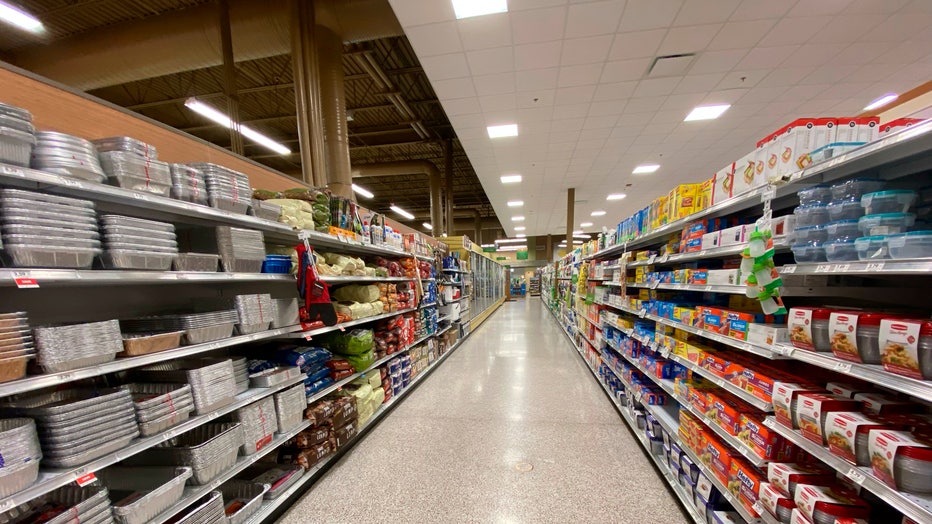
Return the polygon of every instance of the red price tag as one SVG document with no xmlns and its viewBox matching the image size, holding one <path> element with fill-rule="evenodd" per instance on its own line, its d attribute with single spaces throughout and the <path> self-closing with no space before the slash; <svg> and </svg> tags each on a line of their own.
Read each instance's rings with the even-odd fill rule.
<svg viewBox="0 0 932 524">
<path fill-rule="evenodd" d="M 313 337 L 312 336 L 312 335 L 307 334 L 309 335 L 304 335 L 304 339 L 307 341 L 311 341 Z"/>
<path fill-rule="evenodd" d="M 345 332 L 345 330 L 343 326 L 341 325 L 338 326 L 340 332 Z"/>
<path fill-rule="evenodd" d="M 75 482 L 79 487 L 84 487 L 94 482 L 96 479 L 95 473 L 91 472 L 76 479 Z"/>
<path fill-rule="evenodd" d="M 22 289 L 27 288 L 39 288 L 39 284 L 37 280 L 32 278 L 15 278 L 14 280 L 17 287 Z"/>
</svg>

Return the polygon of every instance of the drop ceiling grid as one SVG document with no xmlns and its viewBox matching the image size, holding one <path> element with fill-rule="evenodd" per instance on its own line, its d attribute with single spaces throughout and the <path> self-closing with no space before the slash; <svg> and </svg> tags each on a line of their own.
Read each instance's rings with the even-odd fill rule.
<svg viewBox="0 0 932 524">
<path fill-rule="evenodd" d="M 509 12 L 456 21 L 449 0 L 390 0 L 507 233 L 515 234 L 510 217 L 516 214 L 505 202 L 521 194 L 528 235 L 553 233 L 565 226 L 565 190 L 572 185 L 587 203 L 576 206 L 576 222 L 593 221 L 593 230 L 611 226 L 679 183 L 696 182 L 753 149 L 755 141 L 794 117 L 819 114 L 855 114 L 872 99 L 886 92 L 903 92 L 932 77 L 932 1 L 827 0 L 820 2 L 774 2 L 766 0 L 614 0 L 571 2 L 564 0 L 509 0 Z M 683 76 L 648 78 L 647 73 L 655 55 L 688 52 L 698 55 Z M 710 103 L 730 103 L 733 107 L 717 121 L 685 123 L 681 121 L 693 106 Z M 487 138 L 486 125 L 518 122 L 521 136 L 493 141 Z M 631 169 L 642 162 L 659 162 L 663 167 L 653 176 L 630 175 Z M 518 188 L 501 185 L 500 175 L 520 172 L 525 180 Z M 606 203 L 605 194 L 624 190 L 627 183 L 633 184 L 624 200 Z M 608 211 L 604 217 L 588 217 L 596 208 Z"/>
</svg>

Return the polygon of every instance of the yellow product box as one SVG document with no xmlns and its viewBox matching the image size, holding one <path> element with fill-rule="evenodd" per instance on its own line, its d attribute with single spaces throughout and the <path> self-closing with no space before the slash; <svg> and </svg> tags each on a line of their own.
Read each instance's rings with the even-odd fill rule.
<svg viewBox="0 0 932 524">
<path fill-rule="evenodd" d="M 662 333 L 666 335 L 672 336 L 674 331 L 673 327 L 663 324 L 658 324 L 655 329 L 655 333 Z"/>
<path fill-rule="evenodd" d="M 659 214 L 659 226 L 666 225 L 670 220 L 668 206 L 669 198 L 666 196 L 662 196 L 658 198 L 660 207 Z"/>
<path fill-rule="evenodd" d="M 674 330 L 674 336 L 679 339 L 685 341 L 686 341 L 690 340 L 691 334 L 688 332 L 678 328 Z M 684 309 L 689 309 L 687 308 L 681 308 Z"/>
<path fill-rule="evenodd" d="M 684 311 L 689 309 L 687 307 L 679 306 L 675 306 L 673 311 L 674 319 L 678 320 L 681 316 L 683 312 Z M 679 332 L 681 330 L 675 330 L 675 332 Z"/>
<path fill-rule="evenodd" d="M 692 363 L 698 365 L 705 359 L 706 354 L 715 353 L 714 349 L 695 343 L 688 343 L 686 348 L 687 356 L 686 358 Z"/>
<path fill-rule="evenodd" d="M 645 261 L 649 259 L 650 255 L 650 251 L 648 250 L 644 250 L 642 251 L 637 251 L 635 254 L 635 261 Z"/>
<path fill-rule="evenodd" d="M 678 269 L 673 271 L 673 277 L 674 283 L 688 283 L 689 274 L 691 269 Z"/>
<path fill-rule="evenodd" d="M 716 178 L 713 174 L 713 177 L 699 184 L 697 195 L 695 202 L 695 211 L 697 212 L 706 209 L 712 205 L 714 191 L 716 184 Z"/>
<path fill-rule="evenodd" d="M 668 219 L 672 221 L 685 217 L 695 212 L 696 201 L 700 184 L 681 184 L 672 189 L 668 196 Z"/>
<path fill-rule="evenodd" d="M 619 317 L 618 322 L 617 320 L 617 325 L 625 329 L 632 329 L 633 327 L 633 320 L 628 318 Z"/>
<path fill-rule="evenodd" d="M 643 300 L 650 300 L 650 289 L 641 288 L 639 289 L 638 290 L 638 299 Z"/>
</svg>

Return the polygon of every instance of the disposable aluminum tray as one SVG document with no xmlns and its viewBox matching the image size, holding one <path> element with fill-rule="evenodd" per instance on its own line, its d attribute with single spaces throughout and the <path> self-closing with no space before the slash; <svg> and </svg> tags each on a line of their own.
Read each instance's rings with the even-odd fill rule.
<svg viewBox="0 0 932 524">
<path fill-rule="evenodd" d="M 242 424 L 244 437 L 243 450 L 243 455 L 252 455 L 265 447 L 272 439 L 273 434 L 278 431 L 278 424 L 275 409 L 274 401 L 270 396 L 234 411 L 234 420 Z"/>
<path fill-rule="evenodd" d="M 58 220 L 64 222 L 77 222 L 83 224 L 90 223 L 96 227 L 96 211 L 85 207 L 66 205 L 16 197 L 4 197 L 0 204 L 0 209 L 3 215 L 17 215 L 32 218 L 41 218 Z"/>
<path fill-rule="evenodd" d="M 52 519 L 47 520 L 45 524 L 68 524 L 75 520 L 82 522 L 84 516 L 92 516 L 100 512 L 100 506 L 109 507 L 109 492 L 105 487 L 97 486 L 80 487 L 76 486 L 64 486 L 53 491 L 45 497 L 46 501 L 55 503 L 70 508 Z"/>
<path fill-rule="evenodd" d="M 63 133 L 51 131 L 39 131 L 35 133 L 37 138 L 44 143 L 66 145 L 84 151 L 97 152 L 93 143 L 80 137 Z"/>
<path fill-rule="evenodd" d="M 257 388 L 270 388 L 297 378 L 301 373 L 300 368 L 288 366 L 290 367 L 279 367 L 266 370 L 255 374 L 249 375 L 250 386 Z"/>
<path fill-rule="evenodd" d="M 52 362 L 41 363 L 41 357 L 42 355 L 40 351 L 37 358 L 44 372 L 49 373 L 59 373 L 81 368 L 96 366 L 115 360 L 117 354 L 108 354 L 78 358 L 72 360 L 52 363 Z"/>
<path fill-rule="evenodd" d="M 77 430 L 61 433 L 57 436 L 52 436 L 40 432 L 40 439 L 46 460 L 83 451 L 91 450 L 107 437 L 116 434 L 122 434 L 129 431 L 138 431 L 134 413 L 130 412 L 121 418 L 102 421 L 95 429 L 82 431 Z"/>
<path fill-rule="evenodd" d="M 0 358 L 0 383 L 12 381 L 26 376 L 26 370 L 28 361 L 34 357 L 27 355 Z"/>
<path fill-rule="evenodd" d="M 166 406 L 171 406 L 179 402 L 184 399 L 190 399 L 192 394 L 190 385 L 174 383 L 133 383 L 121 386 L 130 392 L 133 399 L 133 406 L 137 412 L 146 411 Z"/>
<path fill-rule="evenodd" d="M 137 411 L 136 417 L 140 423 L 153 421 L 153 420 L 177 413 L 194 411 L 194 406 L 193 395 L 189 394 L 180 398 L 172 404 L 167 404 L 157 408 L 153 408 L 142 411 Z"/>
<path fill-rule="evenodd" d="M 32 123 L 31 119 L 25 119 L 17 115 L 12 115 L 0 112 L 0 127 L 12 128 L 29 134 L 34 136 L 35 129 Z"/>
<path fill-rule="evenodd" d="M 177 242 L 175 238 L 165 239 L 147 235 L 128 235 L 118 234 L 106 231 L 104 237 L 108 247 L 120 249 L 135 249 L 147 251 L 159 251 L 163 249 L 177 252 Z"/>
<path fill-rule="evenodd" d="M 249 389 L 249 383 L 250 382 L 247 381 L 243 382 L 236 382 L 235 385 L 235 394 L 237 395 L 241 394 L 245 392 Z"/>
<path fill-rule="evenodd" d="M 255 217 L 277 222 L 283 212 L 281 206 L 252 198 L 250 209 Z"/>
<path fill-rule="evenodd" d="M 4 188 L 0 190 L 0 197 L 4 202 L 8 202 L 17 200 L 27 202 L 39 202 L 72 208 L 78 208 L 87 209 L 93 211 L 95 206 L 93 201 L 47 194 L 43 193 L 17 189 Z"/>
<path fill-rule="evenodd" d="M 292 465 L 272 463 L 264 463 L 260 462 L 249 467 L 240 474 L 238 478 L 249 480 L 254 483 L 270 485 L 264 496 L 264 500 L 275 500 L 290 487 L 299 481 L 302 477 L 305 471 L 303 467 L 296 465 Z"/>
<path fill-rule="evenodd" d="M 299 384 L 295 386 L 273 395 L 275 403 L 276 415 L 279 422 L 279 432 L 284 433 L 298 426 L 303 419 L 304 410 L 307 406 L 307 402 L 305 394 L 305 389 L 303 384 Z"/>
<path fill-rule="evenodd" d="M 228 524 L 244 524 L 258 510 L 265 495 L 269 489 L 269 485 L 240 480 L 229 480 L 220 487 L 226 505 L 235 500 L 239 499 L 245 501 L 244 503 L 237 511 L 227 514 Z"/>
<path fill-rule="evenodd" d="M 221 264 L 224 272 L 241 273 L 260 273 L 264 259 L 246 259 L 231 257 L 225 257 L 221 256 Z"/>
<path fill-rule="evenodd" d="M 129 422 L 135 421 L 135 412 L 130 405 L 124 405 L 117 408 L 98 411 L 92 416 L 86 418 L 74 419 L 65 422 L 57 423 L 48 421 L 42 423 L 38 430 L 39 438 L 44 442 L 58 442 L 62 440 L 68 440 L 83 439 L 87 434 L 100 433 L 112 430 Z"/>
<path fill-rule="evenodd" d="M 34 335 L 39 353 L 38 362 L 44 368 L 58 368 L 58 372 L 88 364 L 85 359 L 96 359 L 95 364 L 114 360 L 116 354 L 123 350 L 119 321 L 115 320 L 99 322 L 52 327 L 39 327 L 34 329 Z M 109 357 L 109 359 L 100 361 L 103 357 Z"/>
<path fill-rule="evenodd" d="M 186 330 L 185 336 L 186 344 L 191 345 L 200 344 L 231 337 L 233 335 L 234 323 L 225 323 L 199 328 L 193 328 Z"/>
<path fill-rule="evenodd" d="M 145 355 L 177 348 L 181 345 L 182 331 L 175 332 L 148 334 L 138 334 L 124 335 L 123 340 L 123 351 L 116 356 L 120 357 L 127 357 Z"/>
<path fill-rule="evenodd" d="M 73 248 L 84 249 L 100 249 L 102 245 L 99 239 L 84 239 L 70 238 L 62 236 L 49 236 L 8 234 L 4 232 L 2 236 L 3 240 L 6 245 L 32 246 L 38 246 L 68 250 Z"/>
<path fill-rule="evenodd" d="M 146 239 L 155 239 L 163 241 L 176 241 L 176 234 L 172 231 L 161 231 L 149 230 L 141 228 L 116 225 L 101 225 L 101 231 L 105 236 L 114 235 L 122 235 L 134 237 L 140 237 Z"/>
<path fill-rule="evenodd" d="M 120 172 L 143 178 L 147 177 L 167 184 L 171 184 L 171 176 L 169 164 L 153 158 L 122 151 L 102 151 L 98 151 L 98 155 L 101 165 L 109 176 L 114 173 Z"/>
<path fill-rule="evenodd" d="M 7 104 L 0 102 L 0 114 L 2 114 L 14 117 L 31 122 L 32 122 L 33 118 L 31 113 L 27 109 L 12 105 Z"/>
<path fill-rule="evenodd" d="M 144 524 L 165 511 L 181 499 L 186 481 L 193 475 L 190 467 L 139 467 L 135 468 L 119 467 L 109 467 L 97 473 L 98 478 L 111 491 L 111 499 L 115 501 L 112 508 L 113 516 L 119 524 Z"/>
<path fill-rule="evenodd" d="M 174 199 L 207 206 L 209 205 L 208 196 L 206 189 L 183 187 L 173 185 L 170 189 L 170 196 Z"/>
<path fill-rule="evenodd" d="M 211 272 L 217 272 L 220 255 L 199 253 L 180 253 L 173 258 L 173 270 L 178 271 Z"/>
<path fill-rule="evenodd" d="M 202 313 L 180 314 L 145 317 L 123 321 L 123 328 L 131 332 L 142 332 L 163 331 L 173 329 L 184 329 L 206 327 L 220 324 L 235 323 L 238 317 L 235 310 L 231 309 Z"/>
<path fill-rule="evenodd" d="M 118 152 L 130 153 L 139 157 L 154 160 L 158 159 L 157 149 L 153 146 L 132 137 L 120 136 L 97 139 L 91 141 L 99 153 L 112 152 Z"/>
<path fill-rule="evenodd" d="M 224 197 L 219 197 L 209 194 L 208 197 L 208 203 L 210 207 L 240 214 L 246 214 L 249 206 L 248 201 L 244 200 L 240 201 L 235 201 L 232 199 Z"/>
<path fill-rule="evenodd" d="M 0 209 L 0 222 L 4 225 L 18 225 L 51 227 L 56 229 L 82 231 L 96 231 L 97 227 L 96 218 L 92 217 L 69 218 L 67 215 L 57 214 L 60 218 L 49 218 L 50 214 L 44 213 L 45 217 L 32 216 L 24 213 L 32 213 L 31 211 L 13 212 L 4 209 Z"/>
<path fill-rule="evenodd" d="M 182 382 L 190 384 L 196 408 L 198 415 L 219 407 L 231 403 L 235 394 L 235 386 L 232 367 L 228 359 L 215 362 L 206 359 L 201 361 L 181 361 L 169 362 L 146 367 L 139 370 L 135 374 L 149 380 L 164 382 Z"/>
<path fill-rule="evenodd" d="M 5 498 L 10 496 L 26 488 L 37 480 L 40 461 L 31 462 L 11 467 L 0 468 L 0 497 Z"/>
<path fill-rule="evenodd" d="M 17 236 L 25 235 L 27 236 L 50 237 L 60 237 L 72 239 L 89 240 L 99 241 L 100 237 L 99 233 L 95 230 L 62 229 L 57 227 L 39 226 L 16 224 L 8 224 L 2 226 L 2 233 Z"/>
<path fill-rule="evenodd" d="M 39 444 L 35 422 L 28 418 L 14 418 L 0 420 L 0 456 L 2 460 L 0 464 L 0 474 L 7 468 L 9 468 L 36 461 L 42 456 Z"/>
<path fill-rule="evenodd" d="M 173 254 L 169 253 L 156 253 L 115 249 L 111 249 L 101 255 L 102 265 L 108 269 L 131 269 L 142 270 L 165 271 L 170 269 L 173 258 Z"/>
<path fill-rule="evenodd" d="M 107 388 L 103 389 L 72 389 L 40 393 L 0 403 L 0 412 L 36 419 L 39 426 L 43 422 L 61 422 L 89 415 L 104 409 L 122 405 L 122 403 L 131 402 L 131 396 L 129 391 L 119 388 Z"/>
<path fill-rule="evenodd" d="M 297 298 L 290 298 L 288 299 L 273 299 L 273 307 L 275 314 L 273 318 L 271 326 L 273 329 L 296 325 L 299 320 L 299 307 Z"/>
<path fill-rule="evenodd" d="M 194 409 L 193 403 L 186 405 L 188 408 L 145 422 L 139 421 L 139 427 L 140 435 L 144 437 L 151 436 L 160 433 L 165 430 L 188 420 L 191 413 Z"/>
<path fill-rule="evenodd" d="M 30 167 L 41 170 L 60 175 L 98 183 L 103 183 L 106 179 L 102 171 L 99 167 L 89 163 L 80 163 L 76 161 L 55 161 L 45 160 L 46 156 L 37 158 L 34 151 Z"/>
<path fill-rule="evenodd" d="M 222 496 L 219 491 L 212 491 L 210 494 L 206 495 L 198 501 L 182 516 L 173 522 L 173 524 L 212 524 L 216 522 L 225 522 Z"/>
<path fill-rule="evenodd" d="M 72 454 L 60 456 L 43 458 L 42 465 L 54 468 L 68 468 L 78 466 L 114 452 L 125 447 L 134 439 L 139 435 L 138 428 L 134 427 L 123 432 L 107 435 L 98 439 L 98 443 L 86 450 L 76 451 Z"/>
<path fill-rule="evenodd" d="M 175 232 L 174 225 L 169 223 L 110 214 L 105 214 L 100 217 L 101 224 L 105 226 L 121 226 L 144 229 L 154 231 Z"/>
<path fill-rule="evenodd" d="M 34 246 L 22 245 L 20 246 L 4 246 L 3 251 L 8 264 L 13 267 L 58 268 L 87 269 L 93 265 L 94 258 L 101 253 L 102 249 L 56 248 L 41 246 Z"/>
<path fill-rule="evenodd" d="M 28 167 L 31 161 L 31 157 L 35 141 L 33 135 L 10 127 L 0 127 L 0 162 L 6 163 L 23 167 Z"/>
<path fill-rule="evenodd" d="M 159 445 L 129 459 L 132 465 L 171 465 L 192 467 L 193 474 L 189 482 L 195 485 L 204 485 L 235 464 L 238 451 L 243 442 L 243 429 L 239 423 L 211 423 L 197 427 L 165 443 Z"/>
<path fill-rule="evenodd" d="M 107 175 L 107 183 L 113 186 L 157 195 L 165 197 L 169 197 L 171 188 L 170 183 L 162 181 L 151 180 L 144 177 L 140 177 L 124 174 Z"/>
</svg>

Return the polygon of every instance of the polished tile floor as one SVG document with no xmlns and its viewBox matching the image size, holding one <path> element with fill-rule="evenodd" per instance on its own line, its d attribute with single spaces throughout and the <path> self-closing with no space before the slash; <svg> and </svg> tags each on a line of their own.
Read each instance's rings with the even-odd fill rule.
<svg viewBox="0 0 932 524">
<path fill-rule="evenodd" d="M 322 479 L 282 518 L 281 523 L 436 522 L 518 523 L 531 522 L 598 522 L 679 524 L 687 520 L 618 414 L 538 298 L 506 303 Z"/>
</svg>

